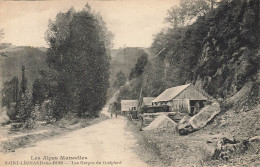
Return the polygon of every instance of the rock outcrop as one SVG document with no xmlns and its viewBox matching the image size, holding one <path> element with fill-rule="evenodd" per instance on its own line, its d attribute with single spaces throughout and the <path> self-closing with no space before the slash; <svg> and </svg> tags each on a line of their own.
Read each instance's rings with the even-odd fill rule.
<svg viewBox="0 0 260 167">
<path fill-rule="evenodd" d="M 189 121 L 190 125 L 196 130 L 202 128 L 216 116 L 220 111 L 220 105 L 216 102 L 211 105 L 205 107 L 200 110 L 199 113 L 190 118 Z"/>
</svg>

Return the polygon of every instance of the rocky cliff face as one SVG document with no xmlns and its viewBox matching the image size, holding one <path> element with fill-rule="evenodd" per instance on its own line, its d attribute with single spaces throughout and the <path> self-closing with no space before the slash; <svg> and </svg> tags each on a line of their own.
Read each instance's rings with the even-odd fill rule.
<svg viewBox="0 0 260 167">
<path fill-rule="evenodd" d="M 259 1 L 251 0 L 234 0 L 232 1 L 222 1 L 217 8 L 203 16 L 198 18 L 196 22 L 189 26 L 169 31 L 162 38 L 166 41 L 164 45 L 165 51 L 157 57 L 153 59 L 147 67 L 143 78 L 144 86 L 143 90 L 147 95 L 154 96 L 158 95 L 162 89 L 191 82 L 205 91 L 206 94 L 218 99 L 223 99 L 237 106 L 238 107 L 242 105 L 253 106 L 259 101 L 258 94 L 259 76 L 259 60 L 260 62 L 259 41 L 260 32 L 259 23 Z M 152 49 L 158 47 L 157 51 L 161 49 L 155 42 Z"/>
<path fill-rule="evenodd" d="M 197 66 L 197 71 L 195 81 L 197 84 L 201 82 L 203 87 L 209 94 L 215 96 L 213 97 L 228 99 L 235 95 L 238 99 L 238 94 L 243 97 L 246 101 L 252 104 L 255 99 L 252 102 L 251 98 L 258 96 L 257 74 L 259 69 L 259 36 L 260 32 L 259 25 L 259 1 L 249 0 L 241 0 L 237 1 L 233 1 L 230 3 L 222 3 L 215 12 L 213 19 L 210 25 L 209 31 L 203 42 L 202 49 L 203 47 Z"/>
</svg>

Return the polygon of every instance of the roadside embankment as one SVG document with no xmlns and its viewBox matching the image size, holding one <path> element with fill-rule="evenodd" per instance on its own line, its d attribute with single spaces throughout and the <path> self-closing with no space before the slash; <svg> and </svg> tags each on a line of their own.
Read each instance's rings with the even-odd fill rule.
<svg viewBox="0 0 260 167">
<path fill-rule="evenodd" d="M 214 166 L 258 166 L 260 165 L 260 149 L 259 124 L 260 120 L 259 110 L 259 106 L 253 110 L 245 112 L 229 110 L 218 115 L 204 127 L 194 132 L 184 136 L 181 136 L 177 133 L 175 128 L 164 130 L 152 129 L 154 130 L 146 130 L 142 131 L 141 123 L 137 121 L 129 121 L 128 128 L 135 134 L 139 144 L 136 151 L 141 158 L 151 166 Z"/>
<path fill-rule="evenodd" d="M 109 118 L 108 116 L 102 113 L 99 118 L 89 119 L 78 119 L 71 121 L 73 120 L 63 120 L 54 125 L 45 125 L 37 126 L 37 128 L 31 130 L 15 132 L 11 133 L 10 132 L 6 134 L 1 138 L 0 139 L 0 152 L 5 152 L 3 153 L 11 152 L 15 152 L 16 149 L 23 147 L 29 146 L 29 145 L 42 140 L 57 136 L 66 134 L 66 133 L 86 127 L 100 122 L 105 120 Z"/>
</svg>

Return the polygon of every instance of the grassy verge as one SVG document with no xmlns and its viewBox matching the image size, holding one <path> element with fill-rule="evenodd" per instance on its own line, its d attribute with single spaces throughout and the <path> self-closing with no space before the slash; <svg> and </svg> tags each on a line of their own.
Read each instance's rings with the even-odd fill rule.
<svg viewBox="0 0 260 167">
<path fill-rule="evenodd" d="M 156 144 L 153 142 L 151 142 L 149 138 L 143 134 L 143 131 L 140 131 L 140 127 L 139 123 L 130 121 L 128 121 L 127 126 L 127 130 L 133 132 L 134 137 L 137 139 L 137 144 L 138 146 L 134 148 L 134 150 L 141 159 L 150 166 L 159 166 L 161 167 L 166 166 L 161 158 L 159 149 L 158 149 Z"/>
<path fill-rule="evenodd" d="M 13 152 L 17 149 L 19 148 L 26 147 L 34 143 L 53 137 L 66 134 L 66 133 L 86 127 L 100 122 L 105 120 L 108 119 L 108 116 L 101 114 L 100 117 L 93 119 L 78 119 L 77 121 L 73 120 L 74 121 L 63 120 L 55 125 L 39 126 L 33 130 L 29 131 L 28 130 L 19 132 L 19 136 L 17 137 L 11 138 L 0 143 L 0 152 L 6 153 L 9 152 Z M 47 130 L 42 133 L 35 133 L 38 131 L 43 129 Z"/>
</svg>

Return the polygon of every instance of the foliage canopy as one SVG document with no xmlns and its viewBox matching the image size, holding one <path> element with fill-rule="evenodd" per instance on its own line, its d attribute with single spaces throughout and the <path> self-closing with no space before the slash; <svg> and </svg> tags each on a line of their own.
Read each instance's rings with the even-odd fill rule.
<svg viewBox="0 0 260 167">
<path fill-rule="evenodd" d="M 56 17 L 55 21 L 50 21 L 48 30 L 46 33 L 46 39 L 50 47 L 47 52 L 47 62 L 52 71 L 57 71 L 51 73 L 55 75 L 55 77 L 51 77 L 57 82 L 56 93 L 53 98 L 57 112 L 56 117 L 61 117 L 68 112 L 72 112 L 76 113 L 80 116 L 98 116 L 98 112 L 106 102 L 106 95 L 108 87 L 110 52 L 112 34 L 108 31 L 102 18 L 96 13 L 92 11 L 90 7 L 88 5 L 81 11 L 77 12 L 72 8 L 65 13 L 59 13 Z"/>
</svg>

